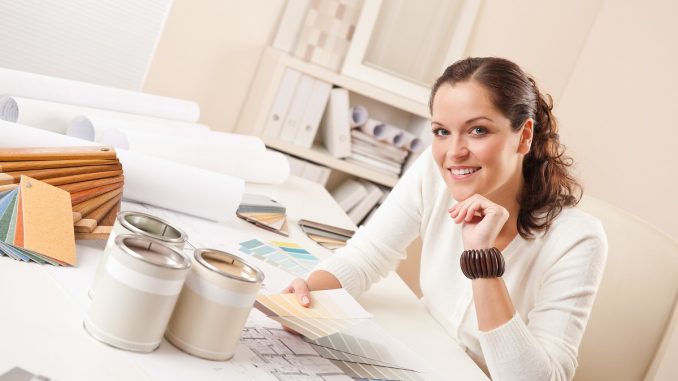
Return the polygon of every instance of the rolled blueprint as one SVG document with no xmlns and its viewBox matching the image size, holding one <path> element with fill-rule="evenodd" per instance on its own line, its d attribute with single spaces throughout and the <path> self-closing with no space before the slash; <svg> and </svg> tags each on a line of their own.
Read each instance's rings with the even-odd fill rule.
<svg viewBox="0 0 678 381">
<path fill-rule="evenodd" d="M 149 204 L 216 221 L 224 221 L 231 218 L 240 202 L 244 189 L 244 180 L 216 173 L 211 171 L 132 152 L 120 149 L 116 151 L 124 171 L 125 181 L 123 199 Z M 70 146 L 94 146 L 99 144 L 18 124 L 0 121 L 0 147 L 47 147 Z"/>
<path fill-rule="evenodd" d="M 123 113 L 68 104 L 5 95 L 0 97 L 0 119 L 7 121 L 60 133 L 65 133 L 73 120 L 80 115 L 110 119 L 125 120 L 165 126 L 166 130 L 184 130 L 188 131 L 192 129 L 208 131 L 208 127 L 198 124 Z"/>
<path fill-rule="evenodd" d="M 290 173 L 289 162 L 285 156 L 277 152 L 266 150 L 262 142 L 260 147 L 256 143 L 259 139 L 251 136 L 235 134 L 219 133 L 212 133 L 189 138 L 179 138 L 172 136 L 153 134 L 130 130 L 109 129 L 102 132 L 98 142 L 102 144 L 127 149 L 131 152 L 144 154 L 201 168 L 227 175 L 241 178 L 248 182 L 278 184 L 286 181 Z"/>
<path fill-rule="evenodd" d="M 358 105 L 351 107 L 350 111 L 350 115 L 351 127 L 358 127 L 364 125 L 368 121 L 369 117 L 367 109 L 365 107 Z"/>
<path fill-rule="evenodd" d="M 180 121 L 195 122 L 199 119 L 200 110 L 198 105 L 194 102 L 99 85 L 15 70 L 0 68 L 0 94 L 7 94 L 13 96 L 43 100 L 87 107 L 108 110 Z"/>
<path fill-rule="evenodd" d="M 379 139 L 386 142 L 394 145 L 400 147 L 404 138 L 404 131 L 397 127 L 387 124 L 384 127 L 384 131 L 382 135 Z"/>
<path fill-rule="evenodd" d="M 145 118 L 143 119 L 133 119 L 117 118 L 102 116 L 97 116 L 95 112 L 90 112 L 86 115 L 76 115 L 70 122 L 66 132 L 67 135 L 91 141 L 99 142 L 99 136 L 102 132 L 110 129 L 131 130 L 165 135 L 166 134 L 181 138 L 193 137 L 209 133 L 210 129 L 206 125 Z"/>
<path fill-rule="evenodd" d="M 381 140 L 383 138 L 386 126 L 383 122 L 369 118 L 367 122 L 360 127 L 361 131 L 366 134 L 374 137 Z"/>
<path fill-rule="evenodd" d="M 412 152 L 418 152 L 423 146 L 421 139 L 415 136 L 415 135 L 403 130 L 402 133 L 403 134 L 402 139 L 395 145 L 406 149 Z"/>
</svg>

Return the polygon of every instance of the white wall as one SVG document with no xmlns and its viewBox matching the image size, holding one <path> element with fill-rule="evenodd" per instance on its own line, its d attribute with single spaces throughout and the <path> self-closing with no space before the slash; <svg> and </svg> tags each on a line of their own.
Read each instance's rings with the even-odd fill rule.
<svg viewBox="0 0 678 381">
<path fill-rule="evenodd" d="M 606 200 L 648 221 L 678 240 L 678 221 L 675 217 L 678 213 L 678 157 L 677 153 L 678 125 L 676 116 L 678 101 L 678 38 L 678 2 L 671 0 L 657 0 L 650 2 L 635 0 L 608 0 L 604 4 L 585 44 L 556 110 L 561 122 L 563 139 L 578 162 L 578 171 L 589 194 Z"/>
<path fill-rule="evenodd" d="M 167 22 L 144 86 L 144 91 L 173 97 L 190 99 L 199 103 L 201 110 L 200 121 L 215 130 L 230 131 L 235 127 L 235 123 L 253 77 L 262 51 L 272 41 L 284 4 L 282 0 L 174 0 Z"/>
</svg>

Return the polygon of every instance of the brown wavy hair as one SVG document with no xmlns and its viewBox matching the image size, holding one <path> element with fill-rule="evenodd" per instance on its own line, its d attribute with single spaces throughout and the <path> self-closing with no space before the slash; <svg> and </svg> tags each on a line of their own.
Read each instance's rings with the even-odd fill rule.
<svg viewBox="0 0 678 381">
<path fill-rule="evenodd" d="M 553 105 L 551 95 L 543 95 L 539 90 L 534 79 L 528 75 L 516 64 L 506 59 L 490 57 L 460 59 L 448 67 L 436 81 L 432 89 L 429 104 L 430 112 L 437 91 L 442 84 L 448 83 L 453 85 L 458 82 L 473 81 L 483 86 L 489 91 L 493 104 L 510 120 L 512 129 L 517 132 L 530 117 L 534 122 L 532 144 L 529 152 L 525 157 L 523 163 L 523 173 L 524 185 L 518 201 L 520 207 L 517 226 L 519 234 L 525 238 L 531 238 L 534 232 L 547 231 L 554 219 L 564 207 L 575 206 L 581 198 L 582 187 L 568 169 L 573 165 L 573 159 L 565 154 L 565 146 L 560 143 L 557 122 L 552 112 Z"/>
</svg>

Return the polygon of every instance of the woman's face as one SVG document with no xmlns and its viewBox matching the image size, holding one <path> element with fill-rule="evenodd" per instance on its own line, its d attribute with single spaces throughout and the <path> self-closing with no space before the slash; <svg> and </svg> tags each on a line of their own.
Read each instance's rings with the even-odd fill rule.
<svg viewBox="0 0 678 381">
<path fill-rule="evenodd" d="M 453 85 L 446 83 L 440 86 L 434 98 L 432 106 L 432 128 L 433 136 L 432 151 L 439 170 L 453 198 L 460 202 L 477 193 L 495 201 L 511 199 L 516 200 L 522 186 L 522 158 L 528 152 L 532 131 L 532 120 L 528 119 L 519 132 L 512 132 L 509 119 L 494 106 L 486 89 L 475 81 L 465 81 Z"/>
</svg>

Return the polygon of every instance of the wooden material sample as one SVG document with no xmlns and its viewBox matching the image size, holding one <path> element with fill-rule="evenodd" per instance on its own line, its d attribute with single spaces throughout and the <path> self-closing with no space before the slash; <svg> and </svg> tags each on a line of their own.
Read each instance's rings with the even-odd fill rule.
<svg viewBox="0 0 678 381">
<path fill-rule="evenodd" d="M 107 214 L 99 223 L 99 225 L 104 226 L 112 226 L 114 225 L 121 206 L 121 202 L 118 202 L 118 203 L 114 208 L 110 210 Z"/>
<path fill-rule="evenodd" d="M 121 188 L 103 194 L 81 203 L 73 206 L 73 211 L 80 213 L 84 216 L 88 215 L 88 214 L 104 204 L 108 201 L 114 198 L 122 193 L 122 188 Z"/>
<path fill-rule="evenodd" d="M 67 192 L 39 181 L 23 176 L 21 182 L 21 200 L 23 215 L 23 236 L 24 248 L 52 258 L 57 261 L 71 265 L 77 265 L 70 197 Z"/>
<path fill-rule="evenodd" d="M 116 164 L 74 167 L 45 169 L 21 171 L 0 173 L 0 185 L 15 183 L 19 183 L 21 174 L 35 179 L 42 180 L 50 178 L 56 178 L 91 173 L 113 171 L 122 170 L 122 165 L 118 163 L 114 163 Z"/>
<path fill-rule="evenodd" d="M 75 233 L 75 239 L 80 240 L 107 240 L 112 231 L 113 226 L 98 226 L 90 233 Z"/>
<path fill-rule="evenodd" d="M 97 224 L 104 225 L 110 225 L 108 224 L 101 224 L 101 222 L 104 218 L 111 210 L 115 209 L 122 199 L 122 195 L 121 194 L 108 201 L 85 216 L 86 219 L 96 220 Z"/>
<path fill-rule="evenodd" d="M 79 220 L 76 224 L 75 222 L 74 227 L 75 233 L 91 233 L 97 226 L 97 221 L 92 219 L 88 219 L 87 218 Z"/>
<path fill-rule="evenodd" d="M 116 152 L 110 147 L 39 147 L 37 148 L 6 148 L 0 149 L 0 161 L 59 160 L 92 159 L 116 159 Z"/>
<path fill-rule="evenodd" d="M 121 175 L 117 176 L 111 177 L 73 183 L 60 185 L 56 185 L 61 189 L 67 191 L 71 193 L 77 192 L 89 189 L 96 188 L 106 185 L 117 183 L 123 183 L 124 177 Z"/>
<path fill-rule="evenodd" d="M 123 183 L 115 183 L 113 184 L 106 185 L 96 188 L 94 188 L 78 192 L 71 193 L 71 201 L 74 206 L 80 203 L 88 200 L 113 190 L 120 189 L 123 187 Z"/>
<path fill-rule="evenodd" d="M 86 174 L 69 176 L 57 178 L 45 179 L 44 182 L 56 186 L 66 184 L 77 183 L 90 180 L 94 180 L 104 178 L 120 176 L 124 173 L 121 169 L 117 171 L 100 172 L 96 173 Z"/>
<path fill-rule="evenodd" d="M 10 161 L 0 162 L 0 172 L 6 172 L 19 171 L 43 169 L 72 167 L 100 165 L 108 165 L 117 164 L 118 160 L 98 159 L 88 159 L 86 160 L 68 160 L 46 161 Z"/>
</svg>

